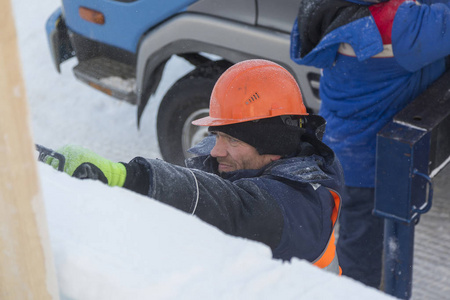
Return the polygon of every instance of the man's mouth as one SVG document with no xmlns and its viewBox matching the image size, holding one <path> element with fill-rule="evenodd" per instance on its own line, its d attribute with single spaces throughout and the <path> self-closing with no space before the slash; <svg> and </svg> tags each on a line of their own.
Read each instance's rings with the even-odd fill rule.
<svg viewBox="0 0 450 300">
<path fill-rule="evenodd" d="M 224 162 L 217 162 L 219 163 L 218 166 L 218 170 L 221 172 L 227 172 L 232 171 L 232 166 Z"/>
</svg>

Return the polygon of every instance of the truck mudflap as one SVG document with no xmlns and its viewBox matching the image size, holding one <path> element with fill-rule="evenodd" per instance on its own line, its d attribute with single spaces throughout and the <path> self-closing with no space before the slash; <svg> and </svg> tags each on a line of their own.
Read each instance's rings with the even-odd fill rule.
<svg viewBox="0 0 450 300">
<path fill-rule="evenodd" d="M 47 19 L 46 25 L 47 39 L 48 39 L 51 56 L 56 69 L 60 74 L 60 64 L 74 56 L 75 56 L 75 52 L 71 44 L 69 37 L 67 28 L 63 18 L 62 13 L 61 6 Z"/>
</svg>

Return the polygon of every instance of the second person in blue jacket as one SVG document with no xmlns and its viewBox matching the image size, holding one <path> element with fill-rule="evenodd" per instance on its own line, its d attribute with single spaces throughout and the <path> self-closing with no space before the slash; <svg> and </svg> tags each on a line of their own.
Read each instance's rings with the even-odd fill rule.
<svg viewBox="0 0 450 300">
<path fill-rule="evenodd" d="M 320 113 L 327 121 L 327 129 L 323 141 L 335 151 L 343 166 L 348 197 L 344 199 L 340 221 L 340 233 L 337 249 L 344 274 L 376 288 L 380 285 L 383 235 L 383 220 L 373 216 L 375 167 L 376 134 L 401 110 L 422 92 L 445 71 L 445 57 L 450 54 L 450 1 L 440 1 L 372 0 L 302 0 L 298 16 L 291 35 L 291 58 L 297 63 L 321 68 L 320 95 L 322 102 Z"/>
</svg>

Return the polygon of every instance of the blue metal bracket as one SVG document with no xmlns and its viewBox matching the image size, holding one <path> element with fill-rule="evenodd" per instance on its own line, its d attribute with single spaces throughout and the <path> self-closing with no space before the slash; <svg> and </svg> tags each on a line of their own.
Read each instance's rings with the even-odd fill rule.
<svg viewBox="0 0 450 300">
<path fill-rule="evenodd" d="M 383 276 L 382 280 L 385 292 L 401 299 L 407 299 L 411 298 L 414 239 L 414 227 L 418 222 L 421 214 L 426 213 L 432 207 L 433 187 L 429 174 L 434 174 L 447 162 L 450 155 L 450 71 L 447 71 L 441 78 L 397 115 L 392 122 L 388 123 L 377 135 L 377 152 L 374 214 L 385 218 Z"/>
<path fill-rule="evenodd" d="M 375 214 L 401 222 L 411 223 L 416 221 L 419 216 L 419 211 L 415 208 L 423 206 L 429 181 L 418 175 L 428 173 L 430 134 L 426 131 L 408 127 L 392 122 L 385 127 L 378 135 L 377 140 L 377 161 L 375 195 Z"/>
</svg>

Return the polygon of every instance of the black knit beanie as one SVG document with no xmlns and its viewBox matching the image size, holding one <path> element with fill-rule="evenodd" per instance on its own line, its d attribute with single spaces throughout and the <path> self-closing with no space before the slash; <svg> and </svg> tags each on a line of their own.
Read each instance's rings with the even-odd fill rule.
<svg viewBox="0 0 450 300">
<path fill-rule="evenodd" d="M 240 123 L 218 126 L 210 126 L 207 131 L 217 131 L 222 132 L 242 141 L 256 148 L 256 149 L 260 155 L 267 154 L 271 154 L 280 155 L 284 157 L 295 154 L 300 147 L 301 136 L 304 132 L 304 129 L 296 125 L 289 124 L 290 118 L 286 119 L 289 121 L 283 121 L 282 117 L 279 116 L 275 117 Z"/>
</svg>

